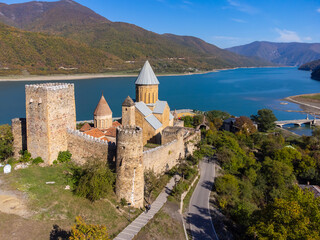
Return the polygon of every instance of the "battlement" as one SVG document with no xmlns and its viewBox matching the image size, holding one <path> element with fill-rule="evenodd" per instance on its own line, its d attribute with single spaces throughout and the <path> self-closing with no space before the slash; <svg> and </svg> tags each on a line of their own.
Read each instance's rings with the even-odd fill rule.
<svg viewBox="0 0 320 240">
<path fill-rule="evenodd" d="M 63 89 L 66 89 L 71 87 L 74 88 L 74 84 L 68 83 L 45 83 L 43 84 L 39 84 L 25 85 L 26 90 L 29 89 L 35 89 L 33 90 L 39 89 L 55 91 Z"/>
<path fill-rule="evenodd" d="M 133 136 L 136 135 L 141 135 L 142 133 L 142 128 L 141 128 L 138 126 L 121 126 L 117 127 L 117 136 L 120 135 L 129 135 Z"/>
<path fill-rule="evenodd" d="M 78 130 L 68 129 L 67 131 L 68 133 L 73 135 L 76 136 L 80 137 L 86 140 L 87 141 L 91 141 L 89 142 L 104 144 L 106 145 L 110 145 L 109 142 L 98 138 L 93 137 L 83 133 Z"/>
<path fill-rule="evenodd" d="M 176 139 L 172 141 L 162 145 L 155 148 L 150 149 L 143 152 L 143 154 L 151 153 L 157 151 L 161 149 L 163 149 L 170 145 L 175 144 L 173 143 L 177 142 L 177 139 Z"/>
</svg>

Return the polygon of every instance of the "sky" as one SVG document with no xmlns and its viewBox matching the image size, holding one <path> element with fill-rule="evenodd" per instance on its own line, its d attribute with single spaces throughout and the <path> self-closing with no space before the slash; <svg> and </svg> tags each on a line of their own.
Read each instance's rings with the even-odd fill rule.
<svg viewBox="0 0 320 240">
<path fill-rule="evenodd" d="M 165 33 L 171 33 L 179 35 L 185 35 L 198 37 L 206 41 L 219 47 L 224 48 L 246 44 L 255 41 L 290 42 L 320 42 L 320 0 L 88 0 L 77 0 L 76 2 L 88 7 L 103 16 L 112 21 L 117 21 L 130 23 L 160 34 Z M 26 2 L 19 0 L 0 0 L 0 1 L 8 4 Z"/>
</svg>

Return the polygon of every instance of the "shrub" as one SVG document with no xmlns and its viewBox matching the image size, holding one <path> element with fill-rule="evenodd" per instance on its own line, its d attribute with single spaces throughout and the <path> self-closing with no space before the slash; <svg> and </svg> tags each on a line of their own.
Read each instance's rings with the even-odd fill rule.
<svg viewBox="0 0 320 240">
<path fill-rule="evenodd" d="M 6 159 L 11 156 L 12 156 L 13 152 L 13 145 L 12 147 L 13 137 L 11 131 L 11 127 L 7 124 L 5 125 L 0 125 L 0 161 L 2 161 Z"/>
<path fill-rule="evenodd" d="M 95 160 L 91 161 L 84 166 L 83 169 L 78 169 L 76 174 L 74 174 L 75 186 L 75 191 L 76 195 L 80 196 L 85 197 L 91 201 L 94 201 L 104 197 L 113 190 L 115 179 L 115 174 L 111 171 L 106 163 L 99 161 Z"/>
<path fill-rule="evenodd" d="M 57 159 L 57 162 L 60 163 L 70 162 L 71 160 L 72 155 L 68 150 L 66 151 L 60 151 Z"/>
<path fill-rule="evenodd" d="M 127 202 L 125 198 L 121 198 L 120 203 L 122 207 L 127 205 Z"/>
<path fill-rule="evenodd" d="M 19 160 L 19 162 L 27 163 L 28 162 L 32 161 L 31 154 L 26 150 L 24 151 L 20 151 L 21 156 Z"/>
<path fill-rule="evenodd" d="M 44 160 L 40 157 L 38 157 L 32 160 L 32 164 L 35 164 L 36 165 L 40 163 L 44 163 Z"/>
<path fill-rule="evenodd" d="M 110 240 L 109 235 L 106 226 L 102 225 L 87 224 L 80 215 L 76 218 L 76 223 L 72 228 L 71 233 L 70 240 L 86 240 L 90 239 L 101 240 Z"/>
</svg>

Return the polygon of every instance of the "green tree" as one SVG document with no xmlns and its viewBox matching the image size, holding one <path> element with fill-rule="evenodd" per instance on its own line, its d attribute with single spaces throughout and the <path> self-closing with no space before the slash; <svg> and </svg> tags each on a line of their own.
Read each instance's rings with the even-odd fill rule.
<svg viewBox="0 0 320 240">
<path fill-rule="evenodd" d="M 11 130 L 11 127 L 7 124 L 3 125 L 0 125 L 0 161 L 2 161 L 12 156 L 13 154 L 13 147 L 12 142 L 13 144 L 13 138 Z"/>
<path fill-rule="evenodd" d="M 57 161 L 60 163 L 69 162 L 71 161 L 72 154 L 67 150 L 68 151 L 60 151 L 58 155 Z"/>
<path fill-rule="evenodd" d="M 234 125 L 239 129 L 239 131 L 241 134 L 250 135 L 256 132 L 256 128 L 253 123 L 251 119 L 245 116 L 240 116 L 238 119 L 237 117 Z"/>
<path fill-rule="evenodd" d="M 205 114 L 207 118 L 210 122 L 214 122 L 214 119 L 218 118 L 219 119 L 224 120 L 229 118 L 232 116 L 229 113 L 217 110 L 211 110 L 213 111 L 209 111 L 205 113 Z"/>
<path fill-rule="evenodd" d="M 257 115 L 251 115 L 251 119 L 258 124 L 260 130 L 265 131 L 271 130 L 275 128 L 275 121 L 277 121 L 277 119 L 271 109 L 261 109 L 259 110 Z"/>
<path fill-rule="evenodd" d="M 77 173 L 75 175 L 74 173 L 75 188 L 74 190 L 77 195 L 84 197 L 92 201 L 96 201 L 103 197 L 106 197 L 108 193 L 112 192 L 115 181 L 115 176 L 113 172 L 109 168 L 107 164 L 102 161 L 96 160 L 91 160 L 81 169 L 77 169 Z"/>
</svg>

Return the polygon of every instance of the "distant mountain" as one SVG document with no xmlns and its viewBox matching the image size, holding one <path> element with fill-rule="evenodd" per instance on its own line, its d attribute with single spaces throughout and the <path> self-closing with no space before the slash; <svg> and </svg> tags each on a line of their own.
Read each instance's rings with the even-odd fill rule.
<svg viewBox="0 0 320 240">
<path fill-rule="evenodd" d="M 73 40 L 55 36 L 50 36 L 42 33 L 38 33 L 23 31 L 0 23 L 0 74 L 4 75 L 19 74 L 23 73 L 28 74 L 73 73 L 93 73 L 110 71 L 111 67 L 120 68 L 122 60 L 116 57 L 106 53 L 98 49 L 91 48 L 85 44 L 77 42 Z"/>
<path fill-rule="evenodd" d="M 320 58 L 320 43 L 278 43 L 261 41 L 257 41 L 252 43 L 240 46 L 232 47 L 226 49 L 228 50 L 241 55 L 248 56 L 252 57 L 253 56 L 261 58 L 279 65 L 288 66 L 299 66 L 303 64 Z"/>
<path fill-rule="evenodd" d="M 304 64 L 299 67 L 299 70 L 313 71 L 315 69 L 320 66 L 320 59 L 316 60 L 315 60 Z"/>
<path fill-rule="evenodd" d="M 205 42 L 198 38 L 177 36 L 169 34 L 162 35 L 152 32 L 131 24 L 120 22 L 112 22 L 89 9 L 71 0 L 63 0 L 56 2 L 30 2 L 18 4 L 0 4 L 0 21 L 6 24 L 30 31 L 57 35 L 77 41 L 115 56 L 123 60 L 128 68 L 137 70 L 145 59 L 149 59 L 157 72 L 181 72 L 201 70 L 211 70 L 217 68 L 246 67 L 261 66 L 272 65 L 268 61 L 249 58 L 232 53 Z"/>
</svg>

